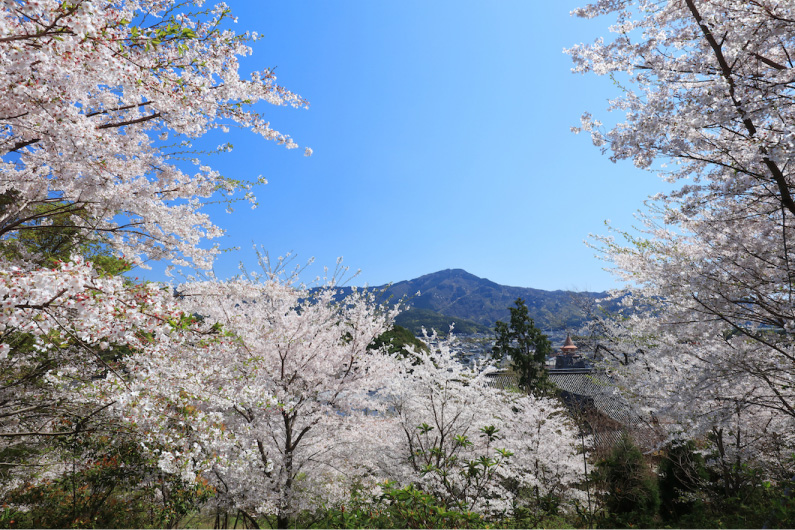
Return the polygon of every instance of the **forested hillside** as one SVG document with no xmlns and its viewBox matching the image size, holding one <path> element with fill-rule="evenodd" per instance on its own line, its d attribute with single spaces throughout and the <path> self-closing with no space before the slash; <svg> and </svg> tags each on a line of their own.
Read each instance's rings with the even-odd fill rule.
<svg viewBox="0 0 795 530">
<path fill-rule="evenodd" d="M 398 318 L 398 323 L 417 333 L 422 326 L 446 332 L 450 322 L 456 322 L 456 333 L 490 332 L 497 320 L 506 320 L 509 316 L 508 308 L 518 297 L 525 300 L 530 316 L 540 328 L 548 330 L 571 329 L 580 327 L 587 318 L 589 311 L 595 310 L 595 302 L 606 297 L 606 293 L 564 291 L 563 290 L 549 291 L 524 287 L 504 286 L 459 269 L 448 269 L 422 276 L 418 278 L 376 288 L 383 291 L 382 299 L 395 302 L 404 298 L 408 307 Z M 614 310 L 617 305 L 614 301 L 606 304 L 605 310 Z"/>
</svg>

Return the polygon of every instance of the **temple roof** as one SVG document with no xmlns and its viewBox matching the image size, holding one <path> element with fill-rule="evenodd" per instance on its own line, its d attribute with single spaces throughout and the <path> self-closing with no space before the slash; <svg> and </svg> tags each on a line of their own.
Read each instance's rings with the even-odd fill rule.
<svg viewBox="0 0 795 530">
<path fill-rule="evenodd" d="M 611 447 L 620 439 L 623 431 L 631 431 L 637 443 L 647 452 L 657 447 L 660 443 L 660 439 L 652 426 L 620 393 L 613 378 L 604 372 L 586 368 L 552 369 L 548 371 L 548 378 L 561 392 L 561 397 L 570 409 L 591 408 L 604 417 L 606 421 L 599 421 L 597 417 L 592 427 L 596 443 Z M 518 390 L 516 374 L 505 371 L 488 374 L 488 385 L 505 390 Z"/>
<path fill-rule="evenodd" d="M 577 349 L 577 347 L 573 342 L 570 335 L 567 335 L 567 337 L 562 348 L 560 348 L 564 351 L 573 351 Z"/>
</svg>

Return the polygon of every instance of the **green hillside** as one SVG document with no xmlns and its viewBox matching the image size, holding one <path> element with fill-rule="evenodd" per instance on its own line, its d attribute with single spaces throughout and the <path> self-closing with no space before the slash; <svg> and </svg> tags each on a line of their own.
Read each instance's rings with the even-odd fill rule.
<svg viewBox="0 0 795 530">
<path fill-rule="evenodd" d="M 506 286 L 478 277 L 460 269 L 447 269 L 411 280 L 399 282 L 385 288 L 384 296 L 396 300 L 405 298 L 411 310 L 403 326 L 411 328 L 418 323 L 427 327 L 447 326 L 448 321 L 456 321 L 456 333 L 470 333 L 464 329 L 492 330 L 495 322 L 509 319 L 508 307 L 518 298 L 523 298 L 533 319 L 538 327 L 548 330 L 575 329 L 581 326 L 587 318 L 584 306 L 605 297 L 606 293 L 559 291 L 548 291 L 530 288 Z M 481 328 L 466 328 L 479 324 Z M 607 309 L 615 309 L 615 302 Z"/>
<path fill-rule="evenodd" d="M 401 300 L 407 309 L 398 317 L 396 323 L 420 335 L 422 326 L 428 330 L 435 329 L 441 334 L 446 334 L 451 323 L 455 323 L 455 334 L 491 333 L 497 320 L 509 320 L 509 308 L 517 298 L 524 298 L 530 316 L 538 327 L 546 331 L 576 330 L 588 319 L 586 307 L 595 305 L 596 301 L 606 297 L 608 293 L 598 292 L 549 291 L 523 287 L 504 286 L 469 273 L 461 269 L 447 269 L 411 280 L 401 281 L 387 286 L 375 287 L 374 291 L 380 292 L 378 299 L 384 303 L 394 304 Z M 614 311 L 618 310 L 618 303 L 614 301 L 606 304 L 605 310 Z M 351 288 L 343 288 L 340 296 L 349 292 Z"/>
<path fill-rule="evenodd" d="M 448 334 L 451 324 L 454 324 L 454 334 L 492 333 L 492 328 L 470 320 L 443 315 L 429 309 L 413 308 L 413 307 L 402 312 L 396 319 L 395 323 L 400 326 L 406 328 L 416 335 L 421 336 L 423 326 L 429 334 L 432 330 L 436 330 L 440 336 L 445 336 Z"/>
</svg>

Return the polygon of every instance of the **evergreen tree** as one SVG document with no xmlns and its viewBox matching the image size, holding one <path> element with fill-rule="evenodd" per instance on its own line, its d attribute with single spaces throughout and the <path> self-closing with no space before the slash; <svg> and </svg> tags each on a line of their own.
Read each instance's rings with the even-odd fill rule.
<svg viewBox="0 0 795 530">
<path fill-rule="evenodd" d="M 658 526 L 656 517 L 660 504 L 660 496 L 656 478 L 647 465 L 642 452 L 625 432 L 608 457 L 597 464 L 596 478 L 603 483 L 603 502 L 606 512 L 599 527 L 605 528 L 648 528 Z"/>
<path fill-rule="evenodd" d="M 416 355 L 412 354 L 409 350 L 408 346 L 413 346 L 414 351 L 428 351 L 428 346 L 414 335 L 410 330 L 398 325 L 393 325 L 392 328 L 378 336 L 367 348 L 369 350 L 379 349 L 385 345 L 389 354 L 399 357 L 403 359 L 410 357 L 419 362 Z"/>
<path fill-rule="evenodd" d="M 495 359 L 502 360 L 506 355 L 511 357 L 512 365 L 519 378 L 519 386 L 536 395 L 543 395 L 549 390 L 550 386 L 545 365 L 546 358 L 551 352 L 551 345 L 549 339 L 535 325 L 533 319 L 529 317 L 528 309 L 523 298 L 517 298 L 513 307 L 509 307 L 510 313 L 510 323 L 497 321 L 495 325 L 495 344 L 492 350 L 492 354 Z"/>
</svg>

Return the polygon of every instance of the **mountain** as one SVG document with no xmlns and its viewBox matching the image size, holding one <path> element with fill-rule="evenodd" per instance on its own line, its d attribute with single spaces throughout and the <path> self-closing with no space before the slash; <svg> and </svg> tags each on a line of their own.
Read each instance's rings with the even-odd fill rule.
<svg viewBox="0 0 795 530">
<path fill-rule="evenodd" d="M 456 322 L 456 333 L 491 332 L 497 320 L 507 321 L 509 317 L 509 308 L 517 298 L 523 298 L 537 326 L 545 330 L 575 329 L 586 320 L 585 306 L 593 304 L 595 300 L 606 297 L 606 293 L 561 291 L 548 291 L 530 288 L 505 286 L 476 276 L 461 269 L 448 269 L 378 288 L 384 290 L 383 299 L 394 301 L 405 299 L 409 308 L 397 323 L 417 332 L 421 325 L 441 331 L 447 331 L 447 326 L 440 327 L 439 323 Z"/>
</svg>

